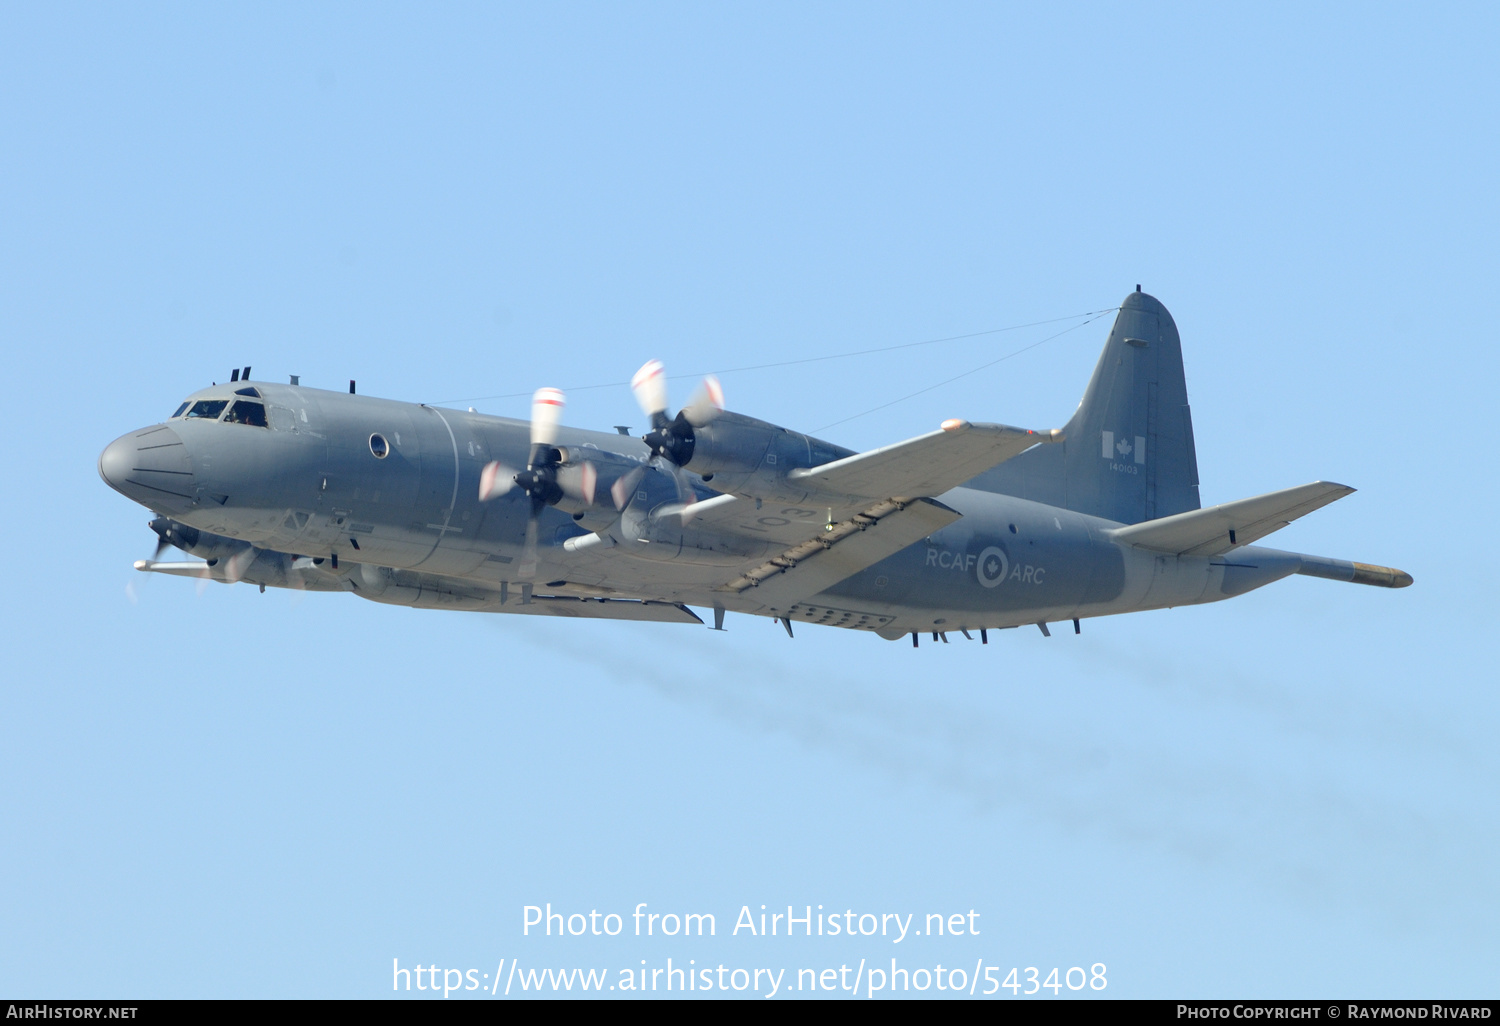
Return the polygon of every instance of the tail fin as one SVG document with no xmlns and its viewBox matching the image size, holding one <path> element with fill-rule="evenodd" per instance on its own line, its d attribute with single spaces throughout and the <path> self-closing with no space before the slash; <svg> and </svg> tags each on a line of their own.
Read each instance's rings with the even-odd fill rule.
<svg viewBox="0 0 1500 1026">
<path fill-rule="evenodd" d="M 1138 291 L 1125 298 L 1081 404 L 1064 429 L 1067 439 L 1060 445 L 1039 446 L 975 478 L 968 486 L 1042 502 L 1129 525 L 1200 508 L 1196 457 L 1179 336 L 1171 315 L 1156 298 Z"/>
</svg>

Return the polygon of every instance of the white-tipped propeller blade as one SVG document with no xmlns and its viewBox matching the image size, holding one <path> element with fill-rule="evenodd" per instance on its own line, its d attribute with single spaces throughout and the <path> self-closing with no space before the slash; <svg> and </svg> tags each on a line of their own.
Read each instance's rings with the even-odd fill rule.
<svg viewBox="0 0 1500 1026">
<path fill-rule="evenodd" d="M 665 411 L 667 407 L 667 386 L 664 366 L 661 361 L 653 359 L 641 367 L 631 379 L 631 388 L 641 408 L 649 417 Z"/>
<path fill-rule="evenodd" d="M 631 388 L 643 412 L 654 419 L 659 413 L 665 418 L 668 407 L 667 380 L 663 363 L 654 359 L 649 361 L 638 370 L 631 380 Z M 706 377 L 682 411 L 691 424 L 700 425 L 708 423 L 724 409 L 724 396 L 722 386 L 716 377 L 711 375 Z"/>
<path fill-rule="evenodd" d="M 706 425 L 724 410 L 724 394 L 719 381 L 713 376 L 706 377 L 689 402 L 674 419 L 667 412 L 668 400 L 664 365 L 658 360 L 650 360 L 632 378 L 631 387 L 642 409 L 651 420 L 651 429 L 644 437 L 654 459 L 660 460 L 663 469 L 673 478 L 680 499 L 686 506 L 696 502 L 696 494 L 683 466 L 690 458 L 693 441 L 693 427 Z M 616 482 L 611 491 L 617 509 L 624 509 L 640 475 L 634 472 Z"/>
<path fill-rule="evenodd" d="M 724 396 L 722 386 L 715 376 L 710 375 L 705 378 L 688 404 L 684 407 L 683 412 L 689 422 L 695 426 L 702 426 L 713 420 L 724 408 Z"/>
<path fill-rule="evenodd" d="M 597 486 L 598 474 L 597 469 L 592 462 L 586 461 L 576 465 L 569 465 L 559 468 L 557 475 L 557 484 L 566 494 L 576 499 L 581 499 L 586 505 L 593 505 Z"/>
<path fill-rule="evenodd" d="M 514 487 L 516 471 L 497 461 L 492 461 L 482 470 L 478 497 L 481 502 L 487 501 L 505 494 Z"/>
<path fill-rule="evenodd" d="M 555 441 L 557 429 L 565 402 L 564 394 L 556 388 L 541 388 L 534 395 L 532 405 L 531 430 L 531 441 L 533 445 L 552 445 Z"/>
<path fill-rule="evenodd" d="M 642 466 L 631 470 L 615 481 L 611 488 L 611 497 L 617 511 L 623 511 L 629 503 L 638 484 L 646 471 L 646 467 Z"/>
</svg>

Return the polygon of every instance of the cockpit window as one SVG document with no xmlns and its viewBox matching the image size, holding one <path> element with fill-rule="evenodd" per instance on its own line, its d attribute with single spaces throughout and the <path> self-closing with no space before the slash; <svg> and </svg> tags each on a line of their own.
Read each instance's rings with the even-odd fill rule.
<svg viewBox="0 0 1500 1026">
<path fill-rule="evenodd" d="M 262 398 L 261 394 L 255 387 L 246 387 L 235 391 L 235 395 L 250 396 L 257 398 Z"/>
<path fill-rule="evenodd" d="M 262 427 L 267 427 L 267 418 L 264 403 L 242 399 L 237 399 L 224 418 L 226 423 L 236 423 Z"/>
<path fill-rule="evenodd" d="M 174 419 L 181 416 L 190 404 L 184 401 L 168 419 Z"/>
<path fill-rule="evenodd" d="M 228 404 L 228 400 L 222 399 L 206 399 L 197 401 L 186 414 L 187 419 L 203 418 L 216 420 Z"/>
</svg>

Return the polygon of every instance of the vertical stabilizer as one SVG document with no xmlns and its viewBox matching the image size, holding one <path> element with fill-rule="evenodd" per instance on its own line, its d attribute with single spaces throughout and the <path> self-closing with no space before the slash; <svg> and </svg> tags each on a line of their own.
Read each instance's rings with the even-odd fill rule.
<svg viewBox="0 0 1500 1026">
<path fill-rule="evenodd" d="M 1038 501 L 1127 524 L 1137 523 L 1199 508 L 1197 465 L 1179 336 L 1171 315 L 1155 297 L 1136 291 L 1124 300 L 1079 408 L 1065 427 L 1066 439 L 1061 445 L 1039 446 L 977 477 L 968 486 Z"/>
</svg>

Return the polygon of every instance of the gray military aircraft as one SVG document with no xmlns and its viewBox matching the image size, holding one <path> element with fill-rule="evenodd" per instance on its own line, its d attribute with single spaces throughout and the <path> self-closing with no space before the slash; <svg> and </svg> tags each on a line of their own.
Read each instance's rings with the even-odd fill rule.
<svg viewBox="0 0 1500 1026">
<path fill-rule="evenodd" d="M 138 570 L 273 587 L 349 592 L 374 601 L 424 608 L 701 623 L 689 606 L 712 609 L 719 629 L 726 610 L 774 618 L 791 634 L 793 620 L 868 631 L 893 639 L 991 630 L 1079 619 L 1232 598 L 1292 574 L 1397 588 L 1413 582 L 1400 570 L 1261 547 L 1252 543 L 1354 489 L 1321 481 L 1202 509 L 1178 329 L 1164 305 L 1138 289 L 1123 301 L 1080 407 L 1062 429 L 1039 431 L 950 419 L 930 434 L 860 453 L 725 409 L 712 378 L 686 408 L 669 416 L 663 365 L 652 360 L 631 384 L 652 428 L 642 439 L 561 427 L 562 392 L 537 391 L 530 422 L 356 395 L 248 380 L 250 371 L 188 397 L 166 421 L 112 441 L 98 461 L 105 483 L 156 513 L 157 556 L 135 563 Z M 160 562 L 169 545 L 201 558 Z"/>
</svg>

